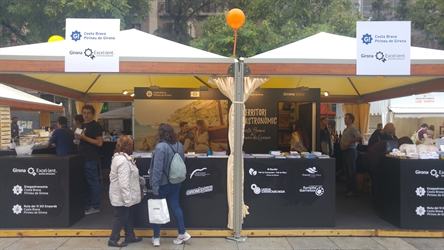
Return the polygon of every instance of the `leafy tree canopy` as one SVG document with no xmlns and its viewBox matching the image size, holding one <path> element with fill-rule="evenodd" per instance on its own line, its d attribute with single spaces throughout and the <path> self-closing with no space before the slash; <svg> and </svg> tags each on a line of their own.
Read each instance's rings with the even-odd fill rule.
<svg viewBox="0 0 444 250">
<path fill-rule="evenodd" d="M 355 24 L 359 17 L 349 0 L 315 0 L 311 1 L 299 0 L 292 1 L 288 0 L 245 0 L 238 3 L 246 16 L 246 22 L 238 31 L 237 51 L 236 56 L 241 57 L 248 57 L 294 42 L 322 31 L 332 33 L 349 36 L 355 36 L 356 29 Z M 225 14 L 219 14 L 206 20 L 201 23 L 203 34 L 196 38 L 191 43 L 192 46 L 225 56 L 231 56 L 234 43 L 233 31 L 226 23 L 225 18 Z"/>
<path fill-rule="evenodd" d="M 69 1 L 63 0 L 2 0 L 0 3 L 0 15 L 2 36 L 0 42 L 2 43 L 13 42 L 17 44 L 28 44 L 42 42 L 46 42 L 51 35 L 59 35 L 64 36 L 65 30 L 64 31 L 66 18 L 117 18 L 121 19 L 121 29 L 131 28 L 133 24 L 140 23 L 148 15 L 150 8 L 150 0 L 73 0 Z M 12 38 L 13 41 L 7 40 Z"/>
</svg>

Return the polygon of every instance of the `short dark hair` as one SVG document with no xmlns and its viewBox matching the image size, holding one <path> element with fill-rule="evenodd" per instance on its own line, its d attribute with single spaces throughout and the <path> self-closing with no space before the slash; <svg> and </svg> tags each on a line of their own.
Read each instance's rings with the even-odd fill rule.
<svg viewBox="0 0 444 250">
<path fill-rule="evenodd" d="M 15 116 L 11 118 L 13 119 L 11 120 L 14 120 L 16 117 L 17 119 L 19 118 Z"/>
<path fill-rule="evenodd" d="M 351 113 L 347 113 L 344 115 L 349 116 L 350 120 L 351 118 L 352 123 L 354 123 L 355 118 L 353 114 Z"/>
<path fill-rule="evenodd" d="M 83 115 L 79 114 L 77 115 L 75 115 L 74 118 L 75 121 L 80 121 L 78 122 L 84 123 L 84 120 Z"/>
<path fill-rule="evenodd" d="M 84 105 L 82 108 L 82 112 L 86 109 L 91 111 L 92 115 L 96 114 L 95 113 L 95 108 L 91 105 Z"/>
<path fill-rule="evenodd" d="M 407 136 L 405 136 L 398 139 L 398 147 L 402 145 L 403 144 L 414 144 L 412 140 Z"/>
<path fill-rule="evenodd" d="M 172 126 L 166 123 L 161 123 L 158 130 L 158 140 L 159 142 L 164 141 L 169 143 L 170 144 L 175 144 L 177 141 L 177 136 Z"/>
<path fill-rule="evenodd" d="M 423 127 L 421 128 L 428 127 L 428 124 L 424 123 L 420 126 Z"/>
<path fill-rule="evenodd" d="M 114 152 L 114 153 L 118 153 L 122 152 L 128 154 L 126 155 L 131 155 L 133 152 L 133 141 L 130 136 L 126 135 L 123 135 L 118 138 L 115 151 Z"/>
<path fill-rule="evenodd" d="M 188 122 L 184 121 L 183 121 L 179 123 L 179 127 L 182 128 L 183 126 L 188 124 Z"/>
<path fill-rule="evenodd" d="M 68 121 L 66 117 L 62 116 L 59 116 L 57 120 L 60 125 L 67 125 Z"/>
</svg>

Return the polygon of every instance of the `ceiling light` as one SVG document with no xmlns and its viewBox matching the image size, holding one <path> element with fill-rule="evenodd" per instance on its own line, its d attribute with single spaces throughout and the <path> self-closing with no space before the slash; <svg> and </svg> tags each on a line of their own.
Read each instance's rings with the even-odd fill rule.
<svg viewBox="0 0 444 250">
<path fill-rule="evenodd" d="M 122 93 L 123 95 L 127 95 L 128 93 L 128 91 L 127 90 L 123 90 Z"/>
<path fill-rule="evenodd" d="M 329 92 L 328 91 L 324 91 L 323 95 L 324 93 L 324 96 L 328 97 L 326 96 L 329 96 Z"/>
<path fill-rule="evenodd" d="M 131 93 L 130 96 L 133 97 L 136 95 L 133 93 Z"/>
</svg>

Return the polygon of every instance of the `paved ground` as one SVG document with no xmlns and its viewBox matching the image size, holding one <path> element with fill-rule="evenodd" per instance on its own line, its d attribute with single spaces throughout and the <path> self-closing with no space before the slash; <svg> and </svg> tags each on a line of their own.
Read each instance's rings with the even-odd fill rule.
<svg viewBox="0 0 444 250">
<path fill-rule="evenodd" d="M 133 243 L 122 249 L 203 249 L 207 250 L 220 249 L 267 249 L 271 250 L 278 249 L 385 249 L 408 250 L 412 249 L 435 250 L 444 250 L 444 238 L 405 238 L 383 237 L 253 237 L 247 238 L 244 243 L 228 242 L 226 238 L 197 238 L 193 237 L 185 245 L 176 245 L 172 244 L 173 238 L 162 238 L 160 247 L 153 247 L 149 238 L 144 238 L 142 242 Z M 31 238 L 0 238 L 0 249 L 9 250 L 15 249 L 20 250 L 49 249 L 119 249 L 114 247 L 107 247 L 108 237 L 33 237 Z"/>
</svg>

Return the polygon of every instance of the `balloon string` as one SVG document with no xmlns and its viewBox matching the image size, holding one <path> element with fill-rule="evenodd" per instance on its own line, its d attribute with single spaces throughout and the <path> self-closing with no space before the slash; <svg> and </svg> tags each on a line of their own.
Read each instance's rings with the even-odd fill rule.
<svg viewBox="0 0 444 250">
<path fill-rule="evenodd" d="M 237 36 L 237 29 L 234 29 L 234 41 L 233 56 L 231 57 L 235 58 L 236 56 L 236 50 Z"/>
</svg>

